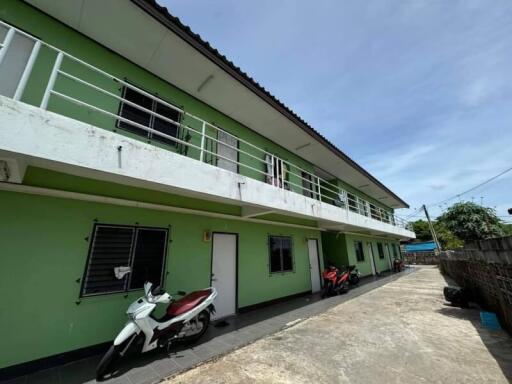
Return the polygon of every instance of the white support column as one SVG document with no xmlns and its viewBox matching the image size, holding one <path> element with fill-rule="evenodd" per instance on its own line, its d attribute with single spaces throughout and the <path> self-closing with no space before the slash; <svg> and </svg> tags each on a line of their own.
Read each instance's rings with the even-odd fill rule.
<svg viewBox="0 0 512 384">
<path fill-rule="evenodd" d="M 14 28 L 10 28 L 6 35 L 1 47 L 0 52 L 0 66 L 10 45 L 14 36 L 15 32 Z"/>
<path fill-rule="evenodd" d="M 200 153 L 200 161 L 203 162 L 204 156 L 205 135 L 206 126 L 206 122 L 204 121 L 203 121 L 202 126 L 202 130 L 201 143 L 200 148 L 201 146 Z"/>
<path fill-rule="evenodd" d="M 41 45 L 41 41 L 36 41 L 32 50 L 29 58 L 26 65 L 21 78 L 19 82 L 15 93 L 13 99 L 19 101 L 21 98 L 25 89 L 28 80 L 32 71 L 32 69 L 40 49 Z"/>
<path fill-rule="evenodd" d="M 52 91 L 62 62 L 63 57 L 63 53 L 59 52 L 57 56 L 50 76 L 40 107 L 46 110 L 49 100 Z"/>
</svg>

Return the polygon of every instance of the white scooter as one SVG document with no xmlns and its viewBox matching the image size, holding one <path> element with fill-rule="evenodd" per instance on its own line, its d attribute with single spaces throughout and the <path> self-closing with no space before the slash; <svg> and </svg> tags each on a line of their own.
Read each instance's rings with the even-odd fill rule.
<svg viewBox="0 0 512 384">
<path fill-rule="evenodd" d="M 216 288 L 211 287 L 203 290 L 191 292 L 175 302 L 170 295 L 158 287 L 152 290 L 152 284 L 148 281 L 144 286 L 145 295 L 131 304 L 126 312 L 129 320 L 115 339 L 112 345 L 103 357 L 97 368 L 97 380 L 102 380 L 106 374 L 110 372 L 114 364 L 120 360 L 130 350 L 136 348 L 143 353 L 165 345 L 168 349 L 172 342 L 177 340 L 194 341 L 200 338 L 207 330 L 210 320 L 210 314 L 215 312 L 213 302 L 217 294 Z M 170 303 L 164 316 L 158 319 L 151 315 L 159 303 L 165 304 Z"/>
</svg>

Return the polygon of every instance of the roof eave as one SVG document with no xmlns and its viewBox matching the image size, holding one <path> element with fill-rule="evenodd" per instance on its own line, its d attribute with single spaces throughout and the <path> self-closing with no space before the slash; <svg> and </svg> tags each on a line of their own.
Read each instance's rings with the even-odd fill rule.
<svg viewBox="0 0 512 384">
<path fill-rule="evenodd" d="M 409 208 L 408 204 L 333 144 L 329 141 L 276 98 L 258 83 L 216 50 L 212 47 L 198 35 L 192 32 L 190 28 L 182 23 L 178 18 L 170 14 L 165 7 L 160 6 L 155 0 L 130 0 L 147 13 L 159 21 L 169 29 L 234 78 L 266 102 L 276 110 L 317 141 L 362 174 L 395 199 L 402 204 L 403 208 Z"/>
</svg>

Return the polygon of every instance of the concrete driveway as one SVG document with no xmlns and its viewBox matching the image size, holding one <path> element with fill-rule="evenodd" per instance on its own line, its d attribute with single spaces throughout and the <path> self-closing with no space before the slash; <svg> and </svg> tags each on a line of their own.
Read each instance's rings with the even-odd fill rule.
<svg viewBox="0 0 512 384">
<path fill-rule="evenodd" d="M 294 326 L 235 351 L 215 361 L 205 364 L 168 380 L 167 383 L 417 383 L 507 383 L 512 377 L 512 339 L 503 332 L 492 332 L 480 327 L 478 310 L 453 308 L 445 305 L 441 289 L 447 284 L 437 268 L 423 267 L 416 272 L 337 306 L 320 315 L 313 317 Z"/>
</svg>

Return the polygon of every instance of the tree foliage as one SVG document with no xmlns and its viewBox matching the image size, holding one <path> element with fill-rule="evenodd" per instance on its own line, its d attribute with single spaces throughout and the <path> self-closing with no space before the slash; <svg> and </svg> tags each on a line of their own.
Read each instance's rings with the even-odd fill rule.
<svg viewBox="0 0 512 384">
<path fill-rule="evenodd" d="M 502 229 L 504 233 L 505 236 L 512 236 L 512 224 L 502 224 Z"/>
<path fill-rule="evenodd" d="M 447 209 L 448 210 L 436 219 L 441 223 L 454 235 L 458 238 L 464 241 L 471 240 L 481 240 L 492 237 L 503 236 L 504 234 L 502 226 L 503 225 L 493 209 L 487 207 L 483 207 L 472 202 L 461 202 L 453 205 Z"/>
<path fill-rule="evenodd" d="M 443 223 L 438 221 L 434 221 L 433 224 L 441 246 L 444 249 L 453 249 L 458 248 L 463 246 L 463 242 L 452 233 Z M 433 240 L 427 220 L 418 220 L 412 223 L 413 229 L 416 235 L 416 239 L 419 241 L 431 241 Z"/>
</svg>

